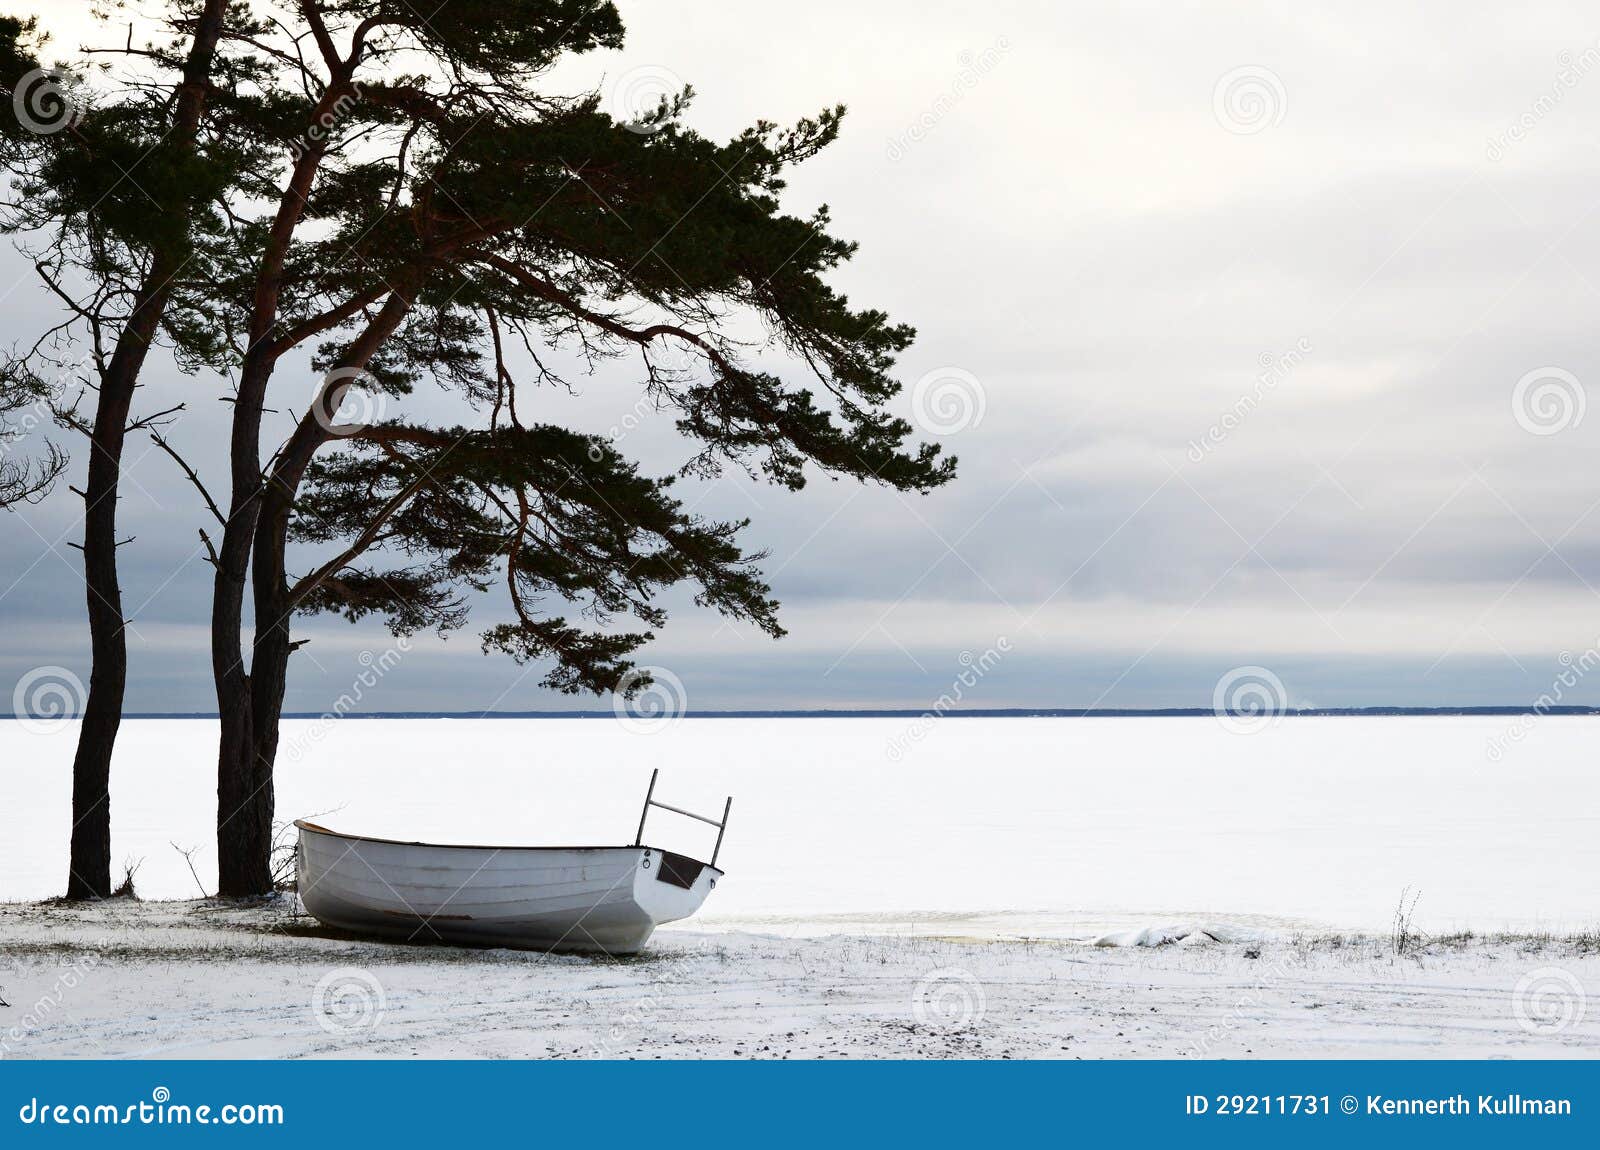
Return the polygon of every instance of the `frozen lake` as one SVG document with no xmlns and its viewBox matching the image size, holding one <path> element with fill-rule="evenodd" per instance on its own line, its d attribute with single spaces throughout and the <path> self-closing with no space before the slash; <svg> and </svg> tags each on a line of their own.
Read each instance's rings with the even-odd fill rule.
<svg viewBox="0 0 1600 1150">
<path fill-rule="evenodd" d="M 659 799 L 715 815 L 730 792 L 736 799 L 721 861 L 729 874 L 694 925 L 794 931 L 916 930 L 1080 936 L 1133 926 L 1202 920 L 1262 927 L 1386 930 L 1402 887 L 1421 892 L 1416 917 L 1424 929 L 1575 929 L 1600 925 L 1600 718 L 1543 717 L 1516 743 L 1504 739 L 1515 718 L 1288 718 L 1268 729 L 1238 735 L 1211 718 L 985 719 L 690 719 L 643 734 L 612 720 L 363 720 L 286 722 L 278 782 L 278 817 L 313 815 L 335 829 L 387 837 L 501 844 L 613 845 L 632 841 L 651 767 L 663 768 Z M 114 859 L 142 859 L 137 888 L 144 897 L 195 897 L 197 887 L 172 843 L 191 848 L 208 888 L 214 881 L 214 723 L 202 720 L 126 721 L 113 773 Z M 0 900 L 38 899 L 64 890 L 74 723 L 43 733 L 0 720 L 0 808 L 8 817 L 0 845 Z M 656 810 L 646 837 L 652 844 L 709 858 L 712 829 Z M 1506 749 L 1498 762 L 1486 752 L 1495 740 Z"/>
</svg>

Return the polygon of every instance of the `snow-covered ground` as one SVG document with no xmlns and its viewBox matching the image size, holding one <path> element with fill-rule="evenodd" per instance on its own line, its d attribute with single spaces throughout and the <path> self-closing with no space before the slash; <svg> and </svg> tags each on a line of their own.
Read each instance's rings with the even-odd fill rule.
<svg viewBox="0 0 1600 1150">
<path fill-rule="evenodd" d="M 1600 719 L 1291 718 L 1246 736 L 1206 719 L 689 720 L 641 731 L 612 720 L 289 722 L 278 777 L 279 818 L 309 815 L 348 832 L 439 841 L 607 845 L 631 841 L 650 768 L 663 768 L 658 798 L 709 813 L 736 796 L 721 861 L 728 874 L 699 916 L 658 933 L 647 954 L 629 961 L 368 943 L 332 937 L 282 899 L 260 906 L 122 900 L 81 908 L 30 903 L 64 888 L 73 728 L 0 722 L 0 931 L 0 1050 L 6 1056 L 1172 1056 L 1600 1056 L 1600 774 L 1592 766 Z M 136 884 L 143 898 L 190 899 L 213 884 L 214 725 L 204 721 L 132 721 L 124 725 L 113 773 L 114 856 L 140 861 Z M 708 828 L 656 811 L 646 840 L 707 858 Z M 1399 956 L 1386 934 L 1405 887 L 1429 944 Z"/>
<path fill-rule="evenodd" d="M 661 931 L 647 956 L 623 961 L 494 950 L 393 946 L 330 938 L 283 899 L 261 906 L 113 901 L 93 907 L 1 905 L 0 1054 L 7 1057 L 762 1057 L 1600 1057 L 1600 1003 L 1590 1004 L 1584 988 L 1600 988 L 1600 939 L 1437 940 L 1412 955 L 1396 956 L 1388 940 L 1276 937 L 1258 942 L 1217 942 L 1195 935 L 1166 946 L 1104 948 L 1051 940 L 1030 942 L 891 936 L 788 937 L 772 934 Z"/>
<path fill-rule="evenodd" d="M 1511 718 L 1289 718 L 1252 734 L 1235 734 L 1210 717 L 1133 719 L 875 719 L 687 720 L 642 732 L 611 719 L 287 722 L 276 785 L 280 819 L 324 812 L 319 822 L 355 833 L 456 842 L 611 844 L 631 841 L 651 767 L 662 767 L 660 798 L 715 813 L 728 793 L 736 797 L 721 861 L 729 874 L 694 923 L 699 929 L 860 934 L 917 930 L 995 937 L 1081 937 L 1172 922 L 1216 921 L 1246 928 L 1305 932 L 1386 930 L 1403 887 L 1419 893 L 1416 921 L 1428 931 L 1585 930 L 1600 926 L 1600 773 L 1594 766 L 1600 718 L 1540 718 L 1516 741 Z M 176 845 L 199 848 L 193 858 L 207 892 L 214 882 L 215 725 L 196 720 L 125 722 L 113 770 L 113 858 L 142 860 L 137 885 L 144 897 L 187 898 L 201 893 Z M 0 804 L 8 823 L 0 842 L 0 900 L 39 899 L 64 890 L 74 725 L 37 734 L 18 722 L 0 722 Z M 646 836 L 653 844 L 707 858 L 713 831 L 658 811 Z"/>
</svg>

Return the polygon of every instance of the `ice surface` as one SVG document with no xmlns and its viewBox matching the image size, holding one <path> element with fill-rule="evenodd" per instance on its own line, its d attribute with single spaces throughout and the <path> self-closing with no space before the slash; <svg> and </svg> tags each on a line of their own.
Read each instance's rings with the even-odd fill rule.
<svg viewBox="0 0 1600 1150">
<path fill-rule="evenodd" d="M 1593 768 L 1600 718 L 1544 718 L 1497 763 L 1486 752 L 1514 720 L 1497 718 L 1294 718 L 1245 736 L 1206 718 L 1094 719 L 845 719 L 685 720 L 644 735 L 611 720 L 358 720 L 286 722 L 278 780 L 279 818 L 316 814 L 325 825 L 358 833 L 442 841 L 579 845 L 631 842 L 651 767 L 663 768 L 658 798 L 715 815 L 728 793 L 736 798 L 721 861 L 729 874 L 690 929 L 757 929 L 789 934 L 864 933 L 1092 938 L 1176 927 L 1226 931 L 1386 930 L 1402 887 L 1421 892 L 1416 919 L 1425 930 L 1580 929 L 1596 925 L 1593 876 L 1600 871 L 1600 773 Z M 171 844 L 194 848 L 202 880 L 214 882 L 214 722 L 137 720 L 125 722 L 113 772 L 114 859 L 142 858 L 137 886 L 148 897 L 194 897 L 196 884 Z M 8 818 L 0 844 L 0 899 L 38 899 L 64 890 L 74 728 L 36 735 L 17 722 L 0 722 L 0 808 Z M 657 810 L 647 841 L 708 858 L 713 830 Z"/>
</svg>

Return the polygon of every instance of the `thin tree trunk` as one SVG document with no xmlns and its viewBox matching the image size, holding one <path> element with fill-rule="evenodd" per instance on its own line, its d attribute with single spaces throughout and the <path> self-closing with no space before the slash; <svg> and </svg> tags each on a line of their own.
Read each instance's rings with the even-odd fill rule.
<svg viewBox="0 0 1600 1150">
<path fill-rule="evenodd" d="M 86 507 L 83 549 L 92 658 L 90 682 L 73 767 L 73 794 L 67 898 L 72 899 L 107 897 L 111 890 L 109 782 L 112 751 L 120 723 L 127 671 L 126 641 L 116 560 L 116 509 L 121 455 L 132 389 L 127 379 L 129 359 L 120 346 L 102 382 L 97 404 L 85 495 Z M 121 342 L 130 346 L 132 324 Z"/>
<path fill-rule="evenodd" d="M 109 786 L 111 759 L 120 723 L 127 678 L 126 636 L 117 568 L 116 518 L 122 455 L 131 403 L 145 359 L 157 333 L 171 293 L 171 281 L 183 268 L 180 253 L 169 249 L 157 251 L 99 385 L 85 495 L 84 561 L 92 662 L 90 681 L 73 768 L 73 807 L 67 898 L 107 897 L 111 891 Z M 179 93 L 172 139 L 176 147 L 193 149 L 203 114 L 212 62 L 223 27 L 226 0 L 208 0 L 196 26 Z M 170 209 L 187 223 L 188 208 L 181 204 Z"/>
<path fill-rule="evenodd" d="M 290 633 L 292 609 L 288 596 L 285 575 L 288 502 L 269 495 L 257 532 L 253 556 L 256 630 L 252 668 L 252 756 L 256 784 L 266 803 L 271 801 L 273 777 L 290 655 L 294 649 Z M 255 817 L 271 822 L 271 809 L 269 805 Z"/>
<path fill-rule="evenodd" d="M 227 898 L 263 894 L 270 890 L 270 841 L 262 841 L 258 827 L 261 804 L 253 765 L 252 685 L 242 648 L 243 624 L 242 615 L 255 514 L 259 507 L 260 472 L 257 450 L 263 397 L 271 366 L 262 350 L 253 348 L 246 357 L 233 424 L 233 501 L 219 550 L 212 609 L 212 658 L 220 721 L 217 798 L 218 892 Z"/>
</svg>

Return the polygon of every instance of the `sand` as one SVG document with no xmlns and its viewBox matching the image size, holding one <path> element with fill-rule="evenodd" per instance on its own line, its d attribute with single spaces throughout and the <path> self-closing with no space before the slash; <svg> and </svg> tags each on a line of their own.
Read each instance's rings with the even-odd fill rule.
<svg viewBox="0 0 1600 1150">
<path fill-rule="evenodd" d="M 623 960 L 433 946 L 398 946 L 330 936 L 285 896 L 260 903 L 111 901 L 90 906 L 0 903 L 0 1051 L 9 1058 L 967 1058 L 1148 1058 L 1595 1057 L 1600 1044 L 1600 940 L 1590 937 L 1436 938 L 1401 956 L 1387 937 L 1279 936 L 1219 941 L 1192 929 L 1149 930 L 1144 945 L 883 935 L 803 935 L 663 929 L 644 956 Z"/>
</svg>

